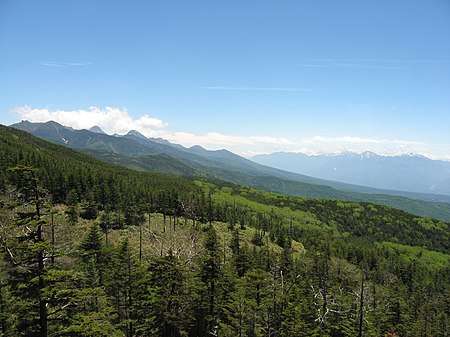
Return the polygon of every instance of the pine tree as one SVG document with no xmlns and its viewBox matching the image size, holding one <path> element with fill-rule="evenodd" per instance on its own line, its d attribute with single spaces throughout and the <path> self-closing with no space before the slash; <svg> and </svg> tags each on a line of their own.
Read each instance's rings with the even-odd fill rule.
<svg viewBox="0 0 450 337">
<path fill-rule="evenodd" d="M 116 312 L 117 322 L 117 326 L 130 337 L 134 335 L 135 316 L 133 312 L 135 288 L 137 273 L 137 264 L 130 250 L 128 239 L 124 239 L 116 250 L 113 259 L 112 268 L 108 274 L 107 286 L 110 299 L 112 303 L 114 303 L 113 307 Z"/>
<path fill-rule="evenodd" d="M 217 318 L 217 309 L 216 305 L 217 295 L 217 288 L 216 288 L 220 270 L 220 258 L 218 241 L 216 232 L 214 227 L 210 226 L 207 231 L 205 241 L 205 254 L 202 266 L 202 279 L 205 284 L 207 291 L 207 297 L 208 307 L 206 319 L 208 328 L 212 331 L 212 329 L 216 322 Z"/>
<path fill-rule="evenodd" d="M 180 337 L 187 334 L 192 323 L 192 315 L 189 309 L 197 298 L 195 293 L 188 293 L 186 283 L 186 274 L 176 257 L 171 254 L 158 259 L 155 259 L 151 262 L 146 275 L 141 281 L 145 291 L 141 294 L 139 302 L 135 304 L 137 319 L 136 332 L 145 336 L 176 337 Z"/>
<path fill-rule="evenodd" d="M 98 226 L 95 224 L 90 228 L 88 233 L 82 241 L 79 247 L 79 262 L 77 266 L 77 274 L 78 280 L 77 285 L 74 290 L 73 299 L 74 310 L 70 319 L 70 323 L 65 331 L 67 334 L 71 333 L 75 335 L 82 333 L 83 336 L 115 336 L 119 335 L 118 330 L 114 328 L 113 322 L 116 318 L 114 310 L 109 303 L 105 284 L 109 277 L 111 270 L 111 257 L 112 253 L 109 248 L 104 247 L 102 240 L 102 235 Z"/>
<path fill-rule="evenodd" d="M 17 330 L 43 337 L 48 336 L 48 314 L 47 310 L 48 300 L 45 293 L 45 275 L 46 271 L 45 262 L 46 255 L 51 249 L 51 245 L 43 238 L 43 226 L 47 223 L 42 214 L 44 203 L 43 196 L 46 192 L 40 187 L 35 168 L 23 166 L 17 166 L 10 169 L 10 180 L 16 187 L 15 199 L 21 202 L 26 211 L 18 213 L 18 218 L 15 223 L 17 233 L 15 239 L 10 237 L 7 246 L 5 257 L 7 262 L 12 294 L 17 297 L 17 311 L 19 319 L 17 323 Z M 34 207 L 28 210 L 26 204 L 30 204 Z"/>
</svg>

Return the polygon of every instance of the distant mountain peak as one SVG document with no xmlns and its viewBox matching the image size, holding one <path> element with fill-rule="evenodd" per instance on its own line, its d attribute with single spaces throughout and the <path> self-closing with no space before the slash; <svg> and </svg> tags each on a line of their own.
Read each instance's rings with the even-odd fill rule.
<svg viewBox="0 0 450 337">
<path fill-rule="evenodd" d="M 10 125 L 12 127 L 28 132 L 33 132 L 36 128 L 36 124 L 31 122 L 27 120 L 21 120 L 20 122 Z"/>
<path fill-rule="evenodd" d="M 149 139 L 160 142 L 168 142 L 168 141 L 160 137 L 156 138 L 149 138 Z"/>
<path fill-rule="evenodd" d="M 89 131 L 96 133 L 105 134 L 106 134 L 101 128 L 97 126 L 94 126 L 90 128 Z"/>
<path fill-rule="evenodd" d="M 189 148 L 191 150 L 205 150 L 202 146 L 198 145 L 194 145 Z"/>
<path fill-rule="evenodd" d="M 360 154 L 362 160 L 363 159 L 369 159 L 375 157 L 379 157 L 379 155 L 373 152 L 369 151 L 365 151 Z"/>
<path fill-rule="evenodd" d="M 127 133 L 127 136 L 132 136 L 142 139 L 148 139 L 148 138 L 139 132 L 135 130 L 132 130 Z"/>
<path fill-rule="evenodd" d="M 411 157 L 409 158 L 413 157 L 418 158 L 431 160 L 431 159 L 424 155 L 412 152 L 408 153 L 405 153 L 398 156 L 401 157 Z"/>
</svg>

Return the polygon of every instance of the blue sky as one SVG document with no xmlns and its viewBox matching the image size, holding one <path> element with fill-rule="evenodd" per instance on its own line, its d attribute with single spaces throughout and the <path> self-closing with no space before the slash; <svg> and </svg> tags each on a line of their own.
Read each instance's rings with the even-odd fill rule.
<svg viewBox="0 0 450 337">
<path fill-rule="evenodd" d="M 78 128 L 86 128 L 96 124 L 110 133 L 124 133 L 133 127 L 148 136 L 161 137 L 189 146 L 199 144 L 211 149 L 226 148 L 245 156 L 276 151 L 328 152 L 369 150 L 387 154 L 415 152 L 450 161 L 450 4 L 449 0 L 307 1 L 267 1 L 263 0 L 229 1 L 32 1 L 0 0 L 0 123 L 9 124 L 25 119 L 38 122 L 50 119 Z"/>
</svg>

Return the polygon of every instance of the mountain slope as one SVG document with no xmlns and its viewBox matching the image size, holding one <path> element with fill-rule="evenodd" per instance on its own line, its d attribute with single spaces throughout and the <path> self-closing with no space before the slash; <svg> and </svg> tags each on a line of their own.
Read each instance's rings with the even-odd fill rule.
<svg viewBox="0 0 450 337">
<path fill-rule="evenodd" d="M 192 197 L 199 198 L 191 207 L 204 208 L 193 212 L 197 214 L 205 213 L 206 209 L 220 221 L 230 218 L 230 214 L 226 211 L 235 201 L 238 209 L 243 210 L 242 217 L 257 212 L 266 219 L 260 219 L 257 225 L 262 227 L 264 222 L 276 224 L 289 220 L 306 227 L 326 232 L 331 230 L 341 234 L 349 233 L 355 236 L 371 237 L 374 241 L 397 241 L 402 244 L 426 246 L 430 249 L 448 253 L 449 246 L 450 224 L 435 220 L 419 218 L 409 213 L 380 205 L 319 199 L 297 198 L 271 193 L 216 180 L 195 179 L 166 174 L 147 172 L 140 172 L 109 164 L 88 156 L 80 152 L 42 140 L 27 133 L 0 125 L 0 154 L 3 159 L 0 168 L 0 190 L 4 191 L 8 168 L 19 165 L 32 166 L 37 169 L 36 177 L 47 189 L 56 202 L 66 202 L 70 190 L 76 190 L 78 200 L 85 202 L 96 202 L 104 209 L 112 208 L 122 211 L 134 204 L 148 203 L 152 199 L 154 204 L 160 203 L 159 209 L 165 209 L 174 215 L 175 209 L 181 206 L 176 203 L 189 201 Z M 200 201 L 211 192 L 211 207 L 206 200 Z M 113 191 L 115 195 L 104 195 L 106 189 Z M 187 211 L 182 207 L 177 211 L 181 214 Z"/>
<path fill-rule="evenodd" d="M 332 198 L 353 201 L 360 201 L 375 202 L 385 205 L 398 208 L 424 216 L 450 220 L 450 200 L 450 196 L 441 196 L 382 190 L 318 179 L 281 170 L 258 164 L 225 150 L 215 151 L 208 151 L 197 145 L 189 149 L 167 142 L 157 141 L 145 137 L 135 132 L 131 132 L 124 136 L 112 136 L 95 133 L 85 130 L 76 130 L 62 126 L 54 122 L 40 123 L 22 122 L 11 126 L 20 129 L 29 130 L 37 136 L 60 144 L 85 151 L 103 160 L 135 169 L 157 171 L 199 176 L 224 180 L 257 188 L 277 193 L 281 193 L 293 196 L 301 196 L 317 198 Z M 164 159 L 166 165 L 161 165 L 161 154 L 167 155 Z M 432 200 L 441 202 L 426 202 L 412 199 Z M 400 195 L 392 197 L 388 195 Z"/>
<path fill-rule="evenodd" d="M 200 171 L 204 172 L 209 176 L 246 184 L 253 183 L 263 186 L 266 176 L 275 177 L 279 179 L 326 186 L 339 190 L 370 194 L 379 194 L 398 195 L 421 200 L 450 202 L 450 197 L 434 195 L 418 194 L 399 191 L 382 190 L 309 177 L 258 164 L 225 150 L 211 151 L 206 150 L 199 146 L 195 146 L 189 149 L 160 139 L 147 138 L 135 131 L 130 132 L 124 136 L 110 136 L 103 134 L 92 134 L 85 130 L 75 130 L 58 124 L 54 122 L 40 123 L 32 123 L 24 121 L 11 126 L 29 132 L 42 138 L 77 149 L 87 149 L 105 151 L 130 157 L 151 154 L 164 153 L 181 162 Z M 303 191 L 299 190 L 295 195 L 302 195 Z M 328 195 L 320 195 L 324 197 L 331 197 Z M 285 193 L 281 189 L 276 191 Z"/>
<path fill-rule="evenodd" d="M 90 149 L 82 149 L 80 151 L 103 161 L 117 165 L 140 171 L 144 171 L 161 172 L 180 175 L 191 176 L 202 176 L 203 173 L 167 155 L 162 153 L 141 155 L 134 157 L 130 157 L 110 152 Z"/>
</svg>

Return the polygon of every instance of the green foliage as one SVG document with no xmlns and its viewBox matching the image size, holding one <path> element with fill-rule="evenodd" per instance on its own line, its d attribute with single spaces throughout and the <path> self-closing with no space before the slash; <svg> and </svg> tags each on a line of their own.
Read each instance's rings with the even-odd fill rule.
<svg viewBox="0 0 450 337">
<path fill-rule="evenodd" d="M 320 199 L 292 198 L 217 181 L 197 181 L 168 175 L 137 172 L 102 163 L 73 151 L 43 142 L 21 132 L 8 133 L 1 127 L 0 148 L 4 157 L 0 180 L 4 179 L 0 201 L 0 336 L 135 336 L 204 337 L 213 335 L 226 336 L 357 336 L 360 329 L 359 318 L 363 315 L 362 336 L 449 336 L 449 226 L 446 222 L 422 218 L 397 210 L 373 204 Z M 48 332 L 43 335 L 41 321 L 41 303 L 45 303 Z"/>
<path fill-rule="evenodd" d="M 344 236 L 349 235 L 366 238 L 376 242 L 389 241 L 414 246 L 422 246 L 428 249 L 448 253 L 450 249 L 450 224 L 433 219 L 422 219 L 404 211 L 373 204 L 321 199 L 294 198 L 286 196 L 273 194 L 244 187 L 220 187 L 214 189 L 213 197 L 219 202 L 230 203 L 235 198 L 238 210 L 252 209 L 247 217 L 254 220 L 262 229 L 267 229 L 267 225 L 273 228 L 273 236 L 281 245 L 285 237 L 285 231 L 289 228 L 290 233 L 294 239 L 299 238 L 305 230 L 327 231 Z M 210 190 L 211 186 L 198 182 L 198 185 Z M 287 221 L 293 222 L 293 226 L 288 227 Z M 280 219 L 284 219 L 284 224 L 280 227 Z"/>
<path fill-rule="evenodd" d="M 450 264 L 450 255 L 434 251 L 430 251 L 426 249 L 421 247 L 404 245 L 396 243 L 390 242 L 384 242 L 380 243 L 377 243 L 377 246 L 384 248 L 392 254 L 398 255 L 402 260 L 408 263 L 415 265 L 419 265 L 424 268 L 428 268 L 430 269 L 437 270 L 448 267 Z"/>
<path fill-rule="evenodd" d="M 146 298 L 139 314 L 143 319 L 139 324 L 138 331 L 146 335 L 157 336 L 181 336 L 186 334 L 189 328 L 189 322 L 191 318 L 186 310 L 190 305 L 193 298 L 189 298 L 188 290 L 184 276 L 186 273 L 175 258 L 171 254 L 160 259 L 156 259 L 151 262 L 148 268 L 147 288 L 148 290 Z"/>
<path fill-rule="evenodd" d="M 100 253 L 102 249 L 102 243 L 101 234 L 99 229 L 97 225 L 92 225 L 87 235 L 80 245 L 80 248 L 85 256 L 90 256 L 94 255 L 97 257 Z"/>
<path fill-rule="evenodd" d="M 370 202 L 401 209 L 421 216 L 437 218 L 450 222 L 450 208 L 447 202 L 429 202 L 421 200 L 435 200 L 436 196 L 417 193 L 381 190 L 317 179 L 260 165 L 233 154 L 225 150 L 217 151 L 207 151 L 198 146 L 188 149 L 181 149 L 175 146 L 133 136 L 117 137 L 80 130 L 68 129 L 54 122 L 38 123 L 20 122 L 13 127 L 36 134 L 50 141 L 84 151 L 90 155 L 110 163 L 124 166 L 131 169 L 143 171 L 153 171 L 223 180 L 271 192 L 284 194 L 296 197 L 323 198 L 328 198 L 362 202 Z M 19 140 L 21 134 L 17 132 L 11 136 L 15 140 Z M 62 141 L 62 135 L 66 141 Z"/>
</svg>

